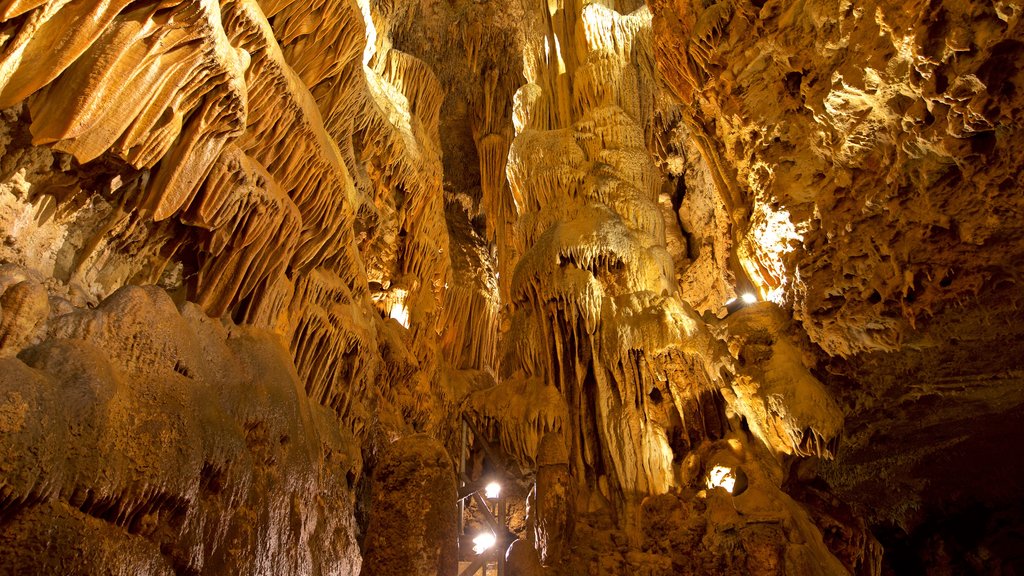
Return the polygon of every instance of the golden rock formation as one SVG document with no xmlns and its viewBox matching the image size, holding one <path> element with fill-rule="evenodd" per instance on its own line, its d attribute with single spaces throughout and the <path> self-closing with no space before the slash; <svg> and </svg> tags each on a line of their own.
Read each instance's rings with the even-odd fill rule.
<svg viewBox="0 0 1024 576">
<path fill-rule="evenodd" d="M 520 0 L 391 2 L 383 0 L 0 0 L 0 573 L 153 574 L 349 574 L 406 571 L 448 574 L 474 554 L 454 533 L 486 505 L 482 497 L 455 504 L 488 478 L 502 477 L 507 533 L 496 533 L 513 569 L 534 574 L 879 574 L 1011 570 L 1018 477 L 997 465 L 1020 452 L 999 443 L 1022 413 L 1021 232 L 1021 2 L 977 1 Z M 966 516 L 976 544 L 951 536 Z"/>
</svg>

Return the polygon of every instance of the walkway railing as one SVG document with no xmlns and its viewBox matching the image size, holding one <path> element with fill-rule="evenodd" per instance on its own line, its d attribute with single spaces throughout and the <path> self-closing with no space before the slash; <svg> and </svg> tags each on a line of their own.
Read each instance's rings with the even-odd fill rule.
<svg viewBox="0 0 1024 576">
<path fill-rule="evenodd" d="M 489 565 L 495 564 L 497 576 L 505 576 L 505 550 L 510 544 L 507 540 L 508 530 L 505 523 L 506 511 L 505 498 L 502 494 L 500 483 L 496 480 L 487 484 L 470 482 L 466 473 L 466 464 L 469 453 L 470 440 L 473 439 L 481 445 L 493 464 L 500 469 L 504 467 L 497 453 L 486 438 L 478 432 L 472 422 L 463 415 L 462 424 L 458 474 L 460 483 L 458 498 L 459 514 L 459 548 L 461 553 L 467 547 L 464 521 L 467 500 L 473 500 L 476 504 L 476 516 L 483 521 L 490 533 L 490 538 L 486 532 L 476 535 L 472 541 L 477 555 L 471 563 L 459 572 L 459 576 L 472 576 L 480 572 L 487 576 Z M 507 477 L 502 469 L 502 477 Z"/>
</svg>

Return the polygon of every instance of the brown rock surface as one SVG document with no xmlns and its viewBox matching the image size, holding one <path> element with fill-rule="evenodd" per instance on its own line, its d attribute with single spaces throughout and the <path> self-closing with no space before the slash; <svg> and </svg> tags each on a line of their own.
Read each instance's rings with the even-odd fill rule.
<svg viewBox="0 0 1024 576">
<path fill-rule="evenodd" d="M 27 279 L 7 285 L 5 290 L 0 295 L 0 310 L 4 311 L 0 323 L 0 352 L 15 353 L 41 336 L 49 311 L 49 299 L 45 288 L 35 280 Z"/>
<path fill-rule="evenodd" d="M 362 465 L 354 439 L 339 429 L 337 416 L 307 400 L 279 337 L 260 330 L 222 327 L 188 304 L 179 314 L 168 296 L 158 288 L 123 287 L 94 310 L 81 310 L 55 319 L 49 340 L 4 360 L 0 376 L 0 440 L 2 489 L 4 568 L 20 573 L 65 573 L 78 574 L 263 573 L 273 566 L 292 573 L 357 571 L 360 562 L 352 516 L 351 489 Z"/>
<path fill-rule="evenodd" d="M 536 549 L 527 542 L 522 540 L 516 540 L 509 548 L 506 555 L 506 565 L 509 576 L 544 576 L 544 569 L 538 556 Z"/>
<path fill-rule="evenodd" d="M 564 439 L 560 434 L 548 433 L 542 439 L 538 451 L 536 481 L 531 514 L 534 524 L 536 548 L 540 555 L 540 559 L 549 563 L 556 563 L 562 557 L 570 535 L 571 493 L 572 486 L 570 480 Z"/>
<path fill-rule="evenodd" d="M 441 443 L 425 435 L 414 435 L 400 439 L 386 448 L 374 472 L 369 522 L 363 546 L 364 555 L 361 575 L 412 574 L 449 576 L 457 573 L 457 509 L 454 505 L 457 493 L 452 463 Z"/>
</svg>

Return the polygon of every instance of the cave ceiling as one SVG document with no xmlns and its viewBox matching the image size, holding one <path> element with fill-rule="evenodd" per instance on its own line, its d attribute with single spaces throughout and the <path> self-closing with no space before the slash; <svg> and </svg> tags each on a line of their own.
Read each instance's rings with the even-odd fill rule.
<svg viewBox="0 0 1024 576">
<path fill-rule="evenodd" d="M 1018 0 L 626 0 L 0 0 L 0 572 L 100 574 L 451 574 L 469 552 L 456 548 L 455 489 L 500 473 L 509 483 L 509 574 L 1014 574 L 1024 569 L 1024 451 L 1017 437 L 1024 413 L 1024 133 L 1024 4 Z"/>
</svg>

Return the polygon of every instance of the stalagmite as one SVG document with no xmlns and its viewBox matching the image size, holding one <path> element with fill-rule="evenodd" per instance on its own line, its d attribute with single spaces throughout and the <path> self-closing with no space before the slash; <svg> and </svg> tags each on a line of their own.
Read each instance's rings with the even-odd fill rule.
<svg viewBox="0 0 1024 576">
<path fill-rule="evenodd" d="M 556 432 L 549 432 L 542 437 L 538 450 L 537 463 L 537 479 L 535 491 L 533 495 L 535 536 L 541 560 L 549 564 L 557 561 L 564 553 L 564 547 L 568 545 L 572 508 L 572 491 L 564 436 Z"/>
<path fill-rule="evenodd" d="M 507 568 L 509 576 L 543 576 L 543 567 L 537 555 L 537 551 L 525 541 L 521 540 L 516 540 L 509 548 L 507 556 Z"/>
<path fill-rule="evenodd" d="M 26 279 L 18 281 L 11 281 L 0 294 L 0 310 L 3 314 L 0 318 L 0 353 L 15 354 L 38 338 L 45 327 L 45 323 L 49 313 L 49 305 L 47 292 L 41 284 L 33 279 Z"/>
<path fill-rule="evenodd" d="M 399 440 L 388 447 L 374 475 L 373 505 L 375 516 L 370 520 L 365 539 L 365 559 L 360 574 L 411 573 L 429 575 L 453 574 L 457 565 L 455 534 L 457 525 L 456 509 L 452 504 L 457 496 L 450 458 L 437 441 L 423 435 L 414 435 Z"/>
</svg>

